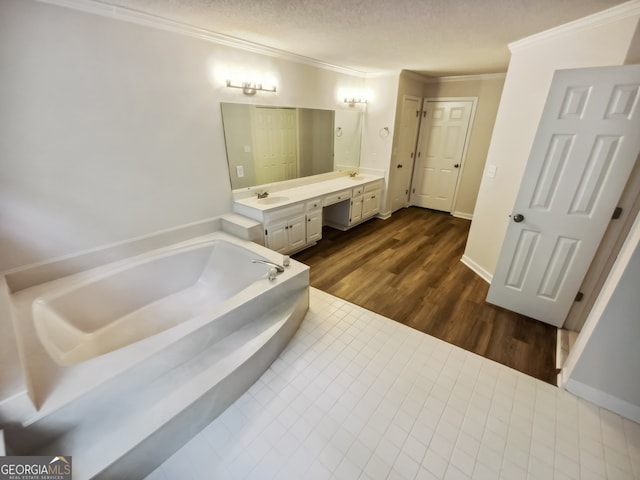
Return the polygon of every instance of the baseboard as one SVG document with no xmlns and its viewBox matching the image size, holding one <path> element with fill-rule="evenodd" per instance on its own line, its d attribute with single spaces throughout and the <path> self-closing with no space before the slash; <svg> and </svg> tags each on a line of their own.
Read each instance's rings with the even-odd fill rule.
<svg viewBox="0 0 640 480">
<path fill-rule="evenodd" d="M 577 396 L 582 398 L 610 411 L 618 414 L 637 423 L 640 423 L 640 406 L 632 404 L 626 401 L 595 388 L 569 378 L 566 384 L 559 383 L 564 389 Z M 562 375 L 559 380 L 562 381 Z"/>
<path fill-rule="evenodd" d="M 473 271 L 475 273 L 488 283 L 491 284 L 492 279 L 492 275 L 486 270 L 475 262 L 465 255 L 463 255 L 460 261 Z"/>
<path fill-rule="evenodd" d="M 452 212 L 451 211 L 451 215 L 455 217 L 464 219 L 468 220 L 472 220 L 473 218 L 473 214 L 464 212 L 456 211 Z"/>
</svg>

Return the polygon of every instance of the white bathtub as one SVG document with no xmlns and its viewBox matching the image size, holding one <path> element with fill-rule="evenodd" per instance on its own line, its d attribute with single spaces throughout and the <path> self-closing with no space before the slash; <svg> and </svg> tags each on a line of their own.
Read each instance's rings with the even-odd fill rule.
<svg viewBox="0 0 640 480">
<path fill-rule="evenodd" d="M 62 453 L 74 456 L 74 478 L 141 478 L 148 474 L 246 391 L 283 351 L 308 310 L 309 267 L 295 261 L 270 281 L 268 265 L 252 263 L 253 258 L 282 264 L 283 255 L 219 231 L 206 236 L 31 287 L 12 294 L 17 340 L 29 396 L 36 410 L 21 409 L 12 420 L 11 449 L 23 455 Z"/>
<path fill-rule="evenodd" d="M 268 280 L 269 267 L 263 264 L 251 263 L 253 259 L 268 259 L 243 243 L 237 244 L 232 237 L 219 235 L 208 240 L 166 249 L 122 263 L 116 267 L 96 269 L 64 287 L 44 294 L 33 302 L 33 319 L 38 337 L 55 362 L 60 365 L 72 365 L 104 354 L 151 336 L 199 316 L 215 307 L 219 310 L 226 310 L 223 304 L 253 286 L 256 294 L 275 286 L 280 279 Z M 282 263 L 282 257 L 277 255 L 272 260 Z"/>
</svg>

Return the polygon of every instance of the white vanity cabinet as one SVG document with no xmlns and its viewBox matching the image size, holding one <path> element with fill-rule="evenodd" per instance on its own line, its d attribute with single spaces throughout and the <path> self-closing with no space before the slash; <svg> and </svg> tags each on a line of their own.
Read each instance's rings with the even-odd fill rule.
<svg viewBox="0 0 640 480">
<path fill-rule="evenodd" d="M 345 195 L 350 201 L 340 201 L 325 208 L 325 224 L 341 230 L 345 230 L 368 219 L 377 214 L 380 210 L 380 204 L 382 188 L 382 181 L 375 181 L 352 188 L 350 195 Z"/>
<path fill-rule="evenodd" d="M 323 205 L 322 198 L 318 198 L 306 203 L 306 243 L 309 244 L 316 242 L 322 238 L 322 230 L 323 220 L 322 211 Z"/>
<path fill-rule="evenodd" d="M 303 202 L 295 205 L 290 206 L 270 211 L 264 213 L 264 222 L 265 244 L 270 249 L 283 253 L 289 253 L 300 249 L 306 245 L 306 225 L 305 206 Z"/>
<path fill-rule="evenodd" d="M 350 205 L 349 222 L 349 226 L 354 225 L 360 222 L 362 218 L 363 208 L 363 194 L 364 190 L 362 186 L 353 189 L 353 193 L 352 198 Z"/>
<path fill-rule="evenodd" d="M 379 213 L 380 209 L 382 192 L 380 184 L 376 183 L 371 185 L 365 185 L 363 196 L 362 205 L 362 218 L 368 218 Z"/>
<path fill-rule="evenodd" d="M 325 224 L 344 231 L 370 218 L 379 212 L 381 195 L 384 179 L 380 177 L 369 179 L 345 176 L 341 176 L 324 181 L 277 191 L 260 198 L 245 196 L 234 201 L 234 210 L 236 214 L 261 223 L 264 236 L 264 246 L 284 254 L 294 253 L 316 243 L 322 238 L 322 229 Z"/>
</svg>

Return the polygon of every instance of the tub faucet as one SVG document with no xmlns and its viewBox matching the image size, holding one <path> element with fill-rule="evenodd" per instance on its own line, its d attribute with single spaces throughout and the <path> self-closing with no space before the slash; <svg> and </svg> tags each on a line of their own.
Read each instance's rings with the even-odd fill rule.
<svg viewBox="0 0 640 480">
<path fill-rule="evenodd" d="M 284 272 L 284 267 L 275 263 L 266 260 L 258 259 L 253 259 L 251 263 L 260 263 L 269 266 L 270 268 L 268 276 L 268 279 L 272 281 L 275 280 L 277 274 Z"/>
<path fill-rule="evenodd" d="M 257 198 L 259 199 L 263 199 L 268 197 L 269 193 L 266 191 L 262 192 L 258 192 L 257 194 Z"/>
</svg>

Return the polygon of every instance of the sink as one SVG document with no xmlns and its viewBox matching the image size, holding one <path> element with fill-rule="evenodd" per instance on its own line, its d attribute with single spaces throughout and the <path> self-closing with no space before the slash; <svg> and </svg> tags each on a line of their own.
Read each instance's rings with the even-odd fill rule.
<svg viewBox="0 0 640 480">
<path fill-rule="evenodd" d="M 269 197 L 258 199 L 256 200 L 258 204 L 274 204 L 281 203 L 285 202 L 289 200 L 289 197 L 283 196 L 269 196 Z"/>
<path fill-rule="evenodd" d="M 366 178 L 364 175 L 354 175 L 356 176 L 351 176 L 349 177 L 350 179 L 355 181 L 360 180 L 362 180 Z"/>
</svg>

